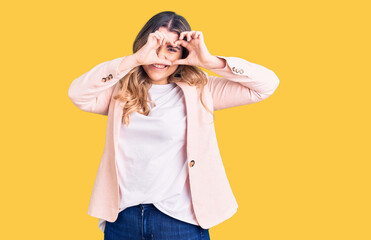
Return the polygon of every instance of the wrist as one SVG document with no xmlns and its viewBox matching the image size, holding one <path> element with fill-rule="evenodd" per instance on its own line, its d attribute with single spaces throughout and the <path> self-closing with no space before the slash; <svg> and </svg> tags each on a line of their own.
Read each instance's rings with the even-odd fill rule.
<svg viewBox="0 0 371 240">
<path fill-rule="evenodd" d="M 122 72 L 128 69 L 131 69 L 140 65 L 137 60 L 136 55 L 132 54 L 133 55 L 129 55 L 124 58 L 123 59 L 120 64 L 118 70 L 119 68 L 119 72 Z"/>
<path fill-rule="evenodd" d="M 226 65 L 226 60 L 221 58 L 219 58 L 216 56 L 212 55 L 206 63 L 204 67 L 204 68 L 209 69 L 223 69 Z"/>
<path fill-rule="evenodd" d="M 135 53 L 128 56 L 129 57 L 129 61 L 134 65 L 134 67 L 141 65 L 138 60 L 137 54 Z"/>
</svg>

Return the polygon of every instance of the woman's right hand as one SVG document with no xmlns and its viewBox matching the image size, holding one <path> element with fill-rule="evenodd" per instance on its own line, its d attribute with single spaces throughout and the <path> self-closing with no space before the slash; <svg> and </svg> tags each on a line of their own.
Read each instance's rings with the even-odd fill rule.
<svg viewBox="0 0 371 240">
<path fill-rule="evenodd" d="M 175 44 L 169 41 L 166 35 L 161 32 L 157 30 L 156 32 L 152 33 L 150 33 L 148 37 L 147 42 L 142 48 L 132 55 L 136 56 L 135 57 L 138 64 L 138 65 L 142 65 L 159 64 L 172 65 L 172 62 L 168 60 L 162 59 L 159 58 L 157 54 L 157 50 L 161 45 L 170 44 L 175 47 Z"/>
</svg>

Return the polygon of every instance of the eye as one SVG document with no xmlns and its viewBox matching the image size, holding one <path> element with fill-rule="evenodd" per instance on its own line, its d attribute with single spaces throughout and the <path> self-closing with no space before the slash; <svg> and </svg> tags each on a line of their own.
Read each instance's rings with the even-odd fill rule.
<svg viewBox="0 0 371 240">
<path fill-rule="evenodd" d="M 175 52 L 177 52 L 177 50 L 171 48 L 168 50 Z"/>
</svg>

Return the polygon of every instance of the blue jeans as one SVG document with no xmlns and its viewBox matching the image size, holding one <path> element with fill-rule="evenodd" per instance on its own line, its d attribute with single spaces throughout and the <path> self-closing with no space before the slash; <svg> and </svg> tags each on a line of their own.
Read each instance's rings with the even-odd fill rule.
<svg viewBox="0 0 371 240">
<path fill-rule="evenodd" d="M 104 240 L 179 240 L 210 240 L 209 229 L 204 229 L 197 225 L 196 225 L 181 221 L 165 214 L 159 210 L 152 204 L 141 204 L 129 207 L 120 212 L 116 221 L 112 223 L 107 221 L 104 230 Z M 142 208 L 143 210 L 143 216 L 142 213 Z"/>
</svg>

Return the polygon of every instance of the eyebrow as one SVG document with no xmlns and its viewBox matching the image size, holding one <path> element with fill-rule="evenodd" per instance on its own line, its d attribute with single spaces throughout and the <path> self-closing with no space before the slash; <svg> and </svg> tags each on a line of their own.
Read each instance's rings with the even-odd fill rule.
<svg viewBox="0 0 371 240">
<path fill-rule="evenodd" d="M 171 45 L 167 45 L 167 47 L 175 48 L 179 50 L 181 50 L 178 46 L 174 47 Z"/>
</svg>

